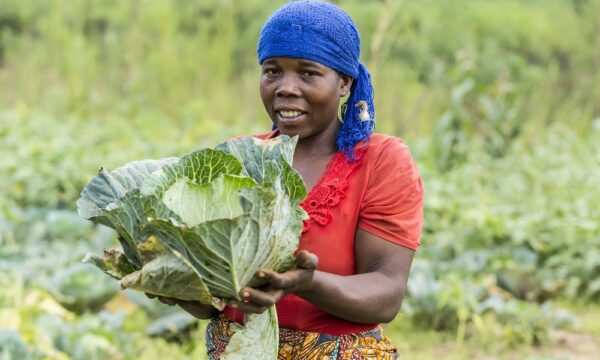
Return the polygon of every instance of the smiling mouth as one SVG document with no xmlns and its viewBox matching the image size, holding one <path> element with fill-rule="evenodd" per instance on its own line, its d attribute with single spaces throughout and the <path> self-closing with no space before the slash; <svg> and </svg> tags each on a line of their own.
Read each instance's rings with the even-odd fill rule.
<svg viewBox="0 0 600 360">
<path fill-rule="evenodd" d="M 292 111 L 282 110 L 277 112 L 279 116 L 283 119 L 285 119 L 289 120 L 294 119 L 304 114 L 303 112 L 297 111 Z"/>
</svg>

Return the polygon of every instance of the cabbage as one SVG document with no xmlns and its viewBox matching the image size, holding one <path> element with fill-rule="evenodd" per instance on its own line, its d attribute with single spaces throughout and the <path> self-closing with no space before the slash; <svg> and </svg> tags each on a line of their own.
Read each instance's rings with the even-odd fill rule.
<svg viewBox="0 0 600 360">
<path fill-rule="evenodd" d="M 50 278 L 47 287 L 50 293 L 62 306 L 69 310 L 80 314 L 88 310 L 93 311 L 99 310 L 101 307 L 113 298 L 117 291 L 116 287 L 96 269 L 80 264 L 75 264 L 59 270 Z"/>
<path fill-rule="evenodd" d="M 5 328 L 0 328 L 0 359 L 18 359 L 27 360 L 32 358 L 31 353 L 28 348 L 26 344 L 22 339 L 19 333 L 11 329 Z"/>
<path fill-rule="evenodd" d="M 122 287 L 157 295 L 201 302 L 221 310 L 227 299 L 242 300 L 238 292 L 245 286 L 258 287 L 265 283 L 255 275 L 258 269 L 267 268 L 282 272 L 292 267 L 303 220 L 308 217 L 299 205 L 306 196 L 306 190 L 300 175 L 292 169 L 291 164 L 297 139 L 281 136 L 270 140 L 262 140 L 250 137 L 234 139 L 210 149 L 197 150 L 180 158 L 135 161 L 112 171 L 101 169 L 84 189 L 78 202 L 78 212 L 84 218 L 113 228 L 118 234 L 122 249 L 107 249 L 103 256 L 88 254 L 83 261 L 92 263 L 117 280 Z M 232 359 L 249 356 L 246 344 L 252 344 L 252 359 L 275 359 L 277 354 L 278 333 L 276 312 L 272 309 L 260 315 L 247 316 L 245 326 L 236 332 L 224 357 Z"/>
</svg>

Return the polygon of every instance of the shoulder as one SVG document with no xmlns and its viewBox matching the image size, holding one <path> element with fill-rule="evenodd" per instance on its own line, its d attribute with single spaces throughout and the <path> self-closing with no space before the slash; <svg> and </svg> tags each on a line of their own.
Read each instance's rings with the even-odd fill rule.
<svg viewBox="0 0 600 360">
<path fill-rule="evenodd" d="M 365 155 L 369 162 L 373 162 L 377 164 L 386 163 L 392 163 L 405 162 L 412 163 L 413 161 L 409 148 L 402 139 L 394 136 L 383 134 L 375 133 L 371 135 L 366 147 L 367 150 Z"/>
<path fill-rule="evenodd" d="M 410 182 L 419 181 L 420 177 L 419 171 L 407 144 L 400 138 L 393 136 L 382 134 L 373 134 L 367 146 L 363 161 L 365 162 L 370 185 L 374 182 L 380 182 L 384 179 L 394 179 L 394 183 L 398 185 L 406 185 Z"/>
<path fill-rule="evenodd" d="M 366 148 L 365 158 L 368 162 L 365 168 L 366 174 L 366 182 L 361 203 L 358 227 L 377 236 L 414 250 L 419 247 L 420 232 L 422 227 L 422 207 L 423 189 L 418 170 L 407 146 L 402 140 L 397 137 L 379 134 L 373 134 Z"/>
</svg>

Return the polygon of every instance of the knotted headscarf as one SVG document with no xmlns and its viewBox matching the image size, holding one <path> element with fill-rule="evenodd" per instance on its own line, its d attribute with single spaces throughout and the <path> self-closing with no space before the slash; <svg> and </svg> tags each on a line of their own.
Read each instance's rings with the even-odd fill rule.
<svg viewBox="0 0 600 360">
<path fill-rule="evenodd" d="M 319 1 L 307 0 L 290 2 L 273 13 L 262 28 L 257 48 L 259 64 L 270 57 L 287 57 L 308 59 L 324 65 L 353 78 L 350 94 L 342 109 L 342 121 L 336 140 L 338 151 L 344 151 L 349 160 L 353 160 L 355 155 L 353 148 L 362 140 L 367 140 L 373 131 L 374 116 L 373 90 L 370 75 L 365 65 L 359 61 L 360 51 L 360 39 L 358 31 L 351 17 L 345 12 L 335 5 Z"/>
</svg>

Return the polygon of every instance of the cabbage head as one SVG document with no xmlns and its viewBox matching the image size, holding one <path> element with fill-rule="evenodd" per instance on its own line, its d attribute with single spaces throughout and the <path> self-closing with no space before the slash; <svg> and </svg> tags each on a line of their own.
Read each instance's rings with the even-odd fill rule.
<svg viewBox="0 0 600 360">
<path fill-rule="evenodd" d="M 241 300 L 239 293 L 244 286 L 258 287 L 264 283 L 256 275 L 257 269 L 266 268 L 281 272 L 291 268 L 306 214 L 298 204 L 307 196 L 302 178 L 291 166 L 297 139 L 282 135 L 274 139 L 262 140 L 251 137 L 236 138 L 219 145 L 214 149 L 199 149 L 180 158 L 134 161 L 112 171 L 101 169 L 83 190 L 78 201 L 78 212 L 83 218 L 114 228 L 123 249 L 109 249 L 101 256 L 88 254 L 85 259 L 119 281 L 120 286 L 156 295 L 198 301 L 222 310 L 227 299 Z M 238 327 L 223 358 L 276 359 L 278 334 L 276 313 L 273 308 L 263 314 L 247 317 L 243 328 Z"/>
</svg>

